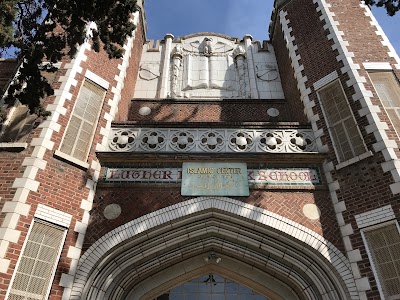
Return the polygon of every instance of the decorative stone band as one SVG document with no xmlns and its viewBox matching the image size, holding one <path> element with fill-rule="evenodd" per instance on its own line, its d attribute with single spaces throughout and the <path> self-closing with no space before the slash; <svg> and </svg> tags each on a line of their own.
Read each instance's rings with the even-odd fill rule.
<svg viewBox="0 0 400 300">
<path fill-rule="evenodd" d="M 229 153 L 240 152 L 254 152 L 291 153 L 317 152 L 317 147 L 315 141 L 314 135 L 311 129 L 264 129 L 260 130 L 244 129 L 190 129 L 168 128 L 113 128 L 110 136 L 108 145 L 110 151 L 123 152 L 147 151 L 170 152 L 225 152 Z"/>
<path fill-rule="evenodd" d="M 321 185 L 321 180 L 319 170 L 315 168 L 270 168 L 268 169 L 247 169 L 247 175 L 249 184 L 254 185 L 297 185 L 306 186 Z M 148 183 L 180 183 L 182 180 L 182 168 L 107 168 L 105 173 L 104 180 L 106 182 L 125 182 Z"/>
</svg>

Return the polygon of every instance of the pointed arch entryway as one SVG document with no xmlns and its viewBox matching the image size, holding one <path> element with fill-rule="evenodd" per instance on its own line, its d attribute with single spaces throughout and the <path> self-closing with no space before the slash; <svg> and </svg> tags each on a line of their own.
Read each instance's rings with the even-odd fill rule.
<svg viewBox="0 0 400 300">
<path fill-rule="evenodd" d="M 337 248 L 322 236 L 299 224 L 266 210 L 233 199 L 221 197 L 199 197 L 148 214 L 114 229 L 95 242 L 80 259 L 70 299 L 153 299 L 175 286 L 204 274 L 214 273 L 234 280 L 273 300 L 288 299 L 359 299 L 349 261 Z M 204 259 L 214 252 L 221 259 L 217 261 Z"/>
</svg>

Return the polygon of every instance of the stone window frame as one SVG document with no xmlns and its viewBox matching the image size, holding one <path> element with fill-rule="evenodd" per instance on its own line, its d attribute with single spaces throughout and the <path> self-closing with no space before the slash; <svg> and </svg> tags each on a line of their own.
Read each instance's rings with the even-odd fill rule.
<svg viewBox="0 0 400 300">
<path fill-rule="evenodd" d="M 62 231 L 62 236 L 60 240 L 59 247 L 55 256 L 54 262 L 50 276 L 48 278 L 48 284 L 45 295 L 44 299 L 47 299 L 49 297 L 54 279 L 56 274 L 57 268 L 60 258 L 65 242 L 68 230 L 68 228 L 48 221 L 40 218 L 34 217 L 32 220 L 25 239 L 20 253 L 21 253 L 15 266 L 12 277 L 8 286 L 7 292 L 4 299 L 9 299 L 11 293 L 11 289 L 13 284 L 24 253 L 35 223 L 39 223 L 44 225 L 49 226 Z"/>
<path fill-rule="evenodd" d="M 83 169 L 88 169 L 89 165 L 87 161 L 90 150 L 90 146 L 95 136 L 97 127 L 99 123 L 99 119 L 102 113 L 105 102 L 107 96 L 107 92 L 110 85 L 109 82 L 89 70 L 86 70 L 84 79 L 83 79 L 75 102 L 68 120 L 68 124 L 70 124 L 71 119 L 74 115 L 74 111 L 79 99 L 82 87 L 83 87 L 86 81 L 88 81 L 98 86 L 104 90 L 104 93 L 101 102 L 99 106 L 99 111 L 96 119 L 93 125 L 93 131 L 91 134 L 89 146 L 86 151 L 86 161 L 77 158 L 69 154 L 67 154 L 61 151 L 61 148 L 65 139 L 66 133 L 68 129 L 68 125 L 67 125 L 58 149 L 54 153 L 55 157 L 68 162 L 74 165 Z"/>
<path fill-rule="evenodd" d="M 316 88 L 316 94 L 321 106 L 321 110 L 324 117 L 326 121 L 326 123 L 331 140 L 334 147 L 335 154 L 338 162 L 335 169 L 339 169 L 349 165 L 365 158 L 371 156 L 372 153 L 367 149 L 364 139 L 354 115 L 352 110 L 340 79 L 335 76 L 325 84 Z M 334 125 L 330 124 L 326 111 L 325 107 L 324 102 L 321 97 L 320 92 L 328 87 L 338 83 L 342 92 L 350 112 L 349 116 L 345 119 L 342 119 L 340 122 L 351 119 L 354 123 L 359 136 L 361 140 L 364 151 L 361 153 L 356 153 L 352 143 L 349 142 L 349 146 L 353 153 L 353 157 L 345 159 L 340 158 L 345 155 L 339 154 L 336 139 L 332 133 L 332 128 Z M 349 139 L 347 130 L 345 129 L 346 135 Z M 336 121 L 335 125 L 338 123 Z"/>
<path fill-rule="evenodd" d="M 399 224 L 397 220 L 391 220 L 389 221 L 370 226 L 360 229 L 362 240 L 366 250 L 369 262 L 370 262 L 374 277 L 376 281 L 378 290 L 381 298 L 382 300 L 389 299 L 393 299 L 391 298 L 387 298 L 385 297 L 381 281 L 381 275 L 375 264 L 370 244 L 368 242 L 366 235 L 370 231 L 371 231 L 387 227 L 388 226 L 395 225 L 400 236 L 400 228 Z"/>
</svg>

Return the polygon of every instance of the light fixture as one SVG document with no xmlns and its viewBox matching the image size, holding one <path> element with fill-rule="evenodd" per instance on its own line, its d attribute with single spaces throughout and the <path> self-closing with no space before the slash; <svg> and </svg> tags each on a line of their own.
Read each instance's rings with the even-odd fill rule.
<svg viewBox="0 0 400 300">
<path fill-rule="evenodd" d="M 204 261 L 207 263 L 211 261 L 213 261 L 218 264 L 221 260 L 221 256 L 220 258 L 215 252 L 210 252 L 208 256 L 204 257 Z"/>
</svg>

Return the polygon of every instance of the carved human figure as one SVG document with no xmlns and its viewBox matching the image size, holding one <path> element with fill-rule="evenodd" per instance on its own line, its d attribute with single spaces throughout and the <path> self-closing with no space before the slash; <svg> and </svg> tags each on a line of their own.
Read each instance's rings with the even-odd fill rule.
<svg viewBox="0 0 400 300">
<path fill-rule="evenodd" d="M 234 58 L 238 72 L 239 80 L 239 93 L 240 97 L 247 97 L 246 88 L 246 62 L 245 64 L 246 54 L 245 49 L 240 45 L 239 45 L 234 49 L 233 54 Z"/>
<path fill-rule="evenodd" d="M 171 97 L 174 98 L 177 96 L 178 91 L 179 79 L 180 71 L 182 63 L 182 54 L 183 50 L 181 45 L 177 45 L 173 50 L 171 54 L 173 62 L 172 64 L 172 68 L 171 89 Z"/>
<path fill-rule="evenodd" d="M 211 56 L 212 54 L 212 39 L 207 37 L 204 40 L 204 55 L 207 56 Z"/>
</svg>

